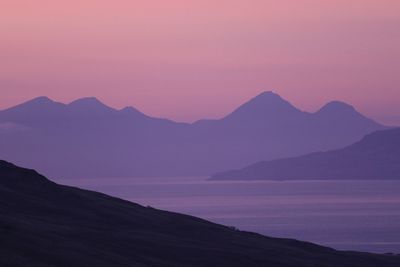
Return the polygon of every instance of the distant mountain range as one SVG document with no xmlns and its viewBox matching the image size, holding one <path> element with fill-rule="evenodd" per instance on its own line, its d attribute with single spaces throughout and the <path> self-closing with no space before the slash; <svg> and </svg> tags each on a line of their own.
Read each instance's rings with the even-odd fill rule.
<svg viewBox="0 0 400 267">
<path fill-rule="evenodd" d="M 213 175 L 211 179 L 232 179 L 249 180 L 272 179 L 272 180 L 313 179 L 400 179 L 400 128 L 378 131 L 368 135 L 360 141 L 345 148 L 331 151 L 313 153 L 303 156 L 260 162 L 241 169 L 223 172 Z"/>
<path fill-rule="evenodd" d="M 312 267 L 316 266 L 339 267 L 400 267 L 400 255 L 383 255 L 355 252 L 343 252 L 309 243 L 290 239 L 272 238 L 216 224 L 194 217 L 155 209 L 150 207 L 146 207 L 99 193 L 56 184 L 35 171 L 18 167 L 4 161 L 0 161 L 0 267 L 13 267 L 37 266 L 46 267 L 85 267 L 90 266 L 103 267 L 123 266 L 156 267 L 178 266 L 193 267 L 227 266 L 232 267 L 256 267 L 263 266 L 286 267 Z"/>
<path fill-rule="evenodd" d="M 54 177 L 84 177 L 204 175 L 209 175 L 218 171 L 244 166 L 259 161 L 295 156 L 307 153 L 344 147 L 358 140 L 366 134 L 386 127 L 366 118 L 349 105 L 335 101 L 329 103 L 314 113 L 302 112 L 273 92 L 265 92 L 247 102 L 222 119 L 216 120 L 202 120 L 191 124 L 174 122 L 169 120 L 150 117 L 131 107 L 118 110 L 108 107 L 95 98 L 83 98 L 68 104 L 55 102 L 45 97 L 40 97 L 0 112 L 0 157 L 38 170 Z"/>
</svg>

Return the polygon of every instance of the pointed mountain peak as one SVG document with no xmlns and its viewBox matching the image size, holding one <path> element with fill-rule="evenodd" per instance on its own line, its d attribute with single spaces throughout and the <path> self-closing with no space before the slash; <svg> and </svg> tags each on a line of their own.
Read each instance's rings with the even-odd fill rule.
<svg viewBox="0 0 400 267">
<path fill-rule="evenodd" d="M 272 91 L 264 91 L 251 99 L 244 105 L 257 103 L 262 104 L 266 104 L 277 103 L 275 104 L 282 103 L 287 103 L 287 101 L 283 99 L 280 95 L 277 94 Z"/>
<path fill-rule="evenodd" d="M 68 107 L 76 109 L 85 110 L 115 110 L 110 107 L 106 105 L 94 97 L 85 97 L 76 100 L 67 105 L 69 106 Z"/>
<path fill-rule="evenodd" d="M 331 101 L 324 106 L 318 111 L 314 114 L 325 120 L 329 120 L 334 118 L 342 120 L 353 120 L 352 124 L 357 121 L 360 122 L 367 122 L 371 125 L 377 129 L 376 127 L 384 127 L 384 126 L 365 116 L 359 112 L 352 106 L 344 102 L 338 101 Z"/>
<path fill-rule="evenodd" d="M 257 105 L 267 107 L 288 107 L 295 108 L 289 102 L 285 100 L 279 95 L 271 91 L 265 91 L 256 96 L 246 103 L 243 105 L 252 105 L 256 106 Z"/>
<path fill-rule="evenodd" d="M 82 98 L 81 98 L 71 102 L 69 105 L 102 105 L 106 106 L 95 97 L 84 97 Z"/>
<path fill-rule="evenodd" d="M 357 112 L 354 107 L 344 102 L 340 101 L 332 101 L 330 102 L 329 102 L 321 108 L 318 112 L 319 113 L 324 112 L 322 113 L 326 113 L 349 112 Z"/>
<path fill-rule="evenodd" d="M 51 103 L 55 102 L 46 96 L 40 96 L 38 97 L 37 97 L 33 99 L 26 102 L 24 103 L 34 103 L 41 104 Z"/>
<path fill-rule="evenodd" d="M 13 107 L 11 107 L 2 111 L 11 112 L 37 112 L 44 111 L 48 112 L 50 110 L 61 108 L 65 105 L 64 104 L 57 102 L 56 102 L 45 96 L 40 96 L 20 104 Z M 34 114 L 29 114 L 30 117 Z"/>
<path fill-rule="evenodd" d="M 55 103 L 54 101 L 49 98 L 45 96 L 41 96 L 34 98 L 23 103 L 17 106 L 33 107 L 44 106 L 46 106 L 51 105 Z"/>
<path fill-rule="evenodd" d="M 254 99 L 259 98 L 268 98 L 283 99 L 280 96 L 272 91 L 265 91 L 259 94 L 255 97 L 254 98 Z"/>
<path fill-rule="evenodd" d="M 277 94 L 271 91 L 267 91 L 258 95 L 242 105 L 232 113 L 228 116 L 236 116 L 259 117 L 263 117 L 267 115 L 276 116 L 285 115 L 302 112 L 299 110 L 290 103 L 282 98 Z"/>
<path fill-rule="evenodd" d="M 106 105 L 94 97 L 86 97 L 75 100 L 67 105 L 71 116 L 76 116 L 82 118 L 87 118 L 100 117 L 108 115 L 113 114 L 116 110 Z"/>
</svg>

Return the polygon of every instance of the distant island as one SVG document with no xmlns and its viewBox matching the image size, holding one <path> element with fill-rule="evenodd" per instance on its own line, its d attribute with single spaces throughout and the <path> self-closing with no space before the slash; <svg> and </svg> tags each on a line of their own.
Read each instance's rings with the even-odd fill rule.
<svg viewBox="0 0 400 267">
<path fill-rule="evenodd" d="M 258 267 L 263 266 L 286 267 L 312 267 L 316 266 L 339 267 L 400 267 L 400 255 L 381 255 L 368 253 L 339 251 L 310 243 L 289 239 L 272 238 L 209 222 L 202 219 L 143 206 L 95 192 L 56 184 L 33 170 L 21 168 L 4 161 L 0 161 L 0 232 L 1 236 L 0 255 L 0 266 L 9 267 L 31 266 L 84 267 L 92 266 L 101 267 L 125 266 L 158 267 L 176 266 L 195 267 L 227 266 L 232 267 Z"/>
<path fill-rule="evenodd" d="M 67 104 L 56 102 L 46 97 L 39 97 L 8 109 L 0 111 L 0 157 L 24 166 L 36 169 L 55 178 L 85 177 L 208 176 L 220 170 L 227 170 L 265 160 L 296 156 L 317 151 L 340 148 L 353 143 L 369 133 L 388 128 L 360 114 L 349 104 L 338 101 L 331 101 L 315 113 L 303 112 L 273 92 L 264 92 L 251 99 L 223 118 L 214 120 L 201 120 L 194 123 L 178 123 L 170 120 L 150 117 L 133 107 L 127 107 L 119 110 L 109 107 L 93 97 L 82 98 Z"/>
<path fill-rule="evenodd" d="M 213 180 L 293 180 L 310 180 L 331 179 L 335 180 L 342 179 L 400 179 L 400 128 L 387 130 L 379 131 L 369 134 L 360 141 L 354 144 L 341 149 L 331 151 L 314 153 L 302 156 L 268 161 L 259 162 L 241 169 L 217 173 L 210 178 Z"/>
</svg>

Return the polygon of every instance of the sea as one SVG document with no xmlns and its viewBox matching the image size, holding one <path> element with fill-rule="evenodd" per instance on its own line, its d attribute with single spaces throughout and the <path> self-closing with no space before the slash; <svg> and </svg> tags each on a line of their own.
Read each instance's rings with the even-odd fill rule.
<svg viewBox="0 0 400 267">
<path fill-rule="evenodd" d="M 60 183 L 101 192 L 147 206 L 191 215 L 246 231 L 250 231 L 273 237 L 292 238 L 311 242 L 341 250 L 352 250 L 382 253 L 400 253 L 400 181 L 388 180 L 313 180 L 291 181 L 210 181 L 204 177 L 116 178 L 103 178 L 71 179 L 59 180 Z"/>
</svg>

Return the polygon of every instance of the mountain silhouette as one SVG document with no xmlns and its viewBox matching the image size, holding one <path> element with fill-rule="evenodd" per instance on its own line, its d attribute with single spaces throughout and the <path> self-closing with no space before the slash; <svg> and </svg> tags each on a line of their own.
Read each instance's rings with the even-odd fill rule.
<svg viewBox="0 0 400 267">
<path fill-rule="evenodd" d="M 355 111 L 354 107 L 346 103 L 339 101 L 332 101 L 328 103 L 319 110 L 318 113 L 336 114 L 340 112 L 340 113 L 344 114 L 349 113 L 355 113 Z"/>
<path fill-rule="evenodd" d="M 294 116 L 302 112 L 296 108 L 278 95 L 270 91 L 268 92 L 264 92 L 249 101 L 238 108 L 225 118 L 224 120 L 245 120 L 253 121 L 269 119 L 274 118 L 279 114 L 279 118 L 283 116 Z"/>
<path fill-rule="evenodd" d="M 5 267 L 34 266 L 53 267 L 120 266 L 163 267 L 171 266 L 202 267 L 217 266 L 242 267 L 263 266 L 286 267 L 310 267 L 314 266 L 345 267 L 394 267 L 400 265 L 400 257 L 393 255 L 382 255 L 367 253 L 337 251 L 333 249 L 291 239 L 272 238 L 253 233 L 240 231 L 234 228 L 212 223 L 202 219 L 143 206 L 99 193 L 56 184 L 33 170 L 21 168 L 4 161 L 0 161 L 0 232 L 1 236 L 0 255 L 0 265 Z"/>
<path fill-rule="evenodd" d="M 325 152 L 319 152 L 297 157 L 261 162 L 251 165 L 242 169 L 223 172 L 214 175 L 211 179 L 272 179 L 276 180 L 305 179 L 310 179 L 314 180 L 323 179 L 400 179 L 400 128 L 374 132 L 368 135 L 358 142 L 342 149 Z"/>
<path fill-rule="evenodd" d="M 358 140 L 367 133 L 387 128 L 367 118 L 348 105 L 340 102 L 331 102 L 315 113 L 303 112 L 273 92 L 264 92 L 245 103 L 224 118 L 216 120 L 201 120 L 192 124 L 175 122 L 170 120 L 151 117 L 130 106 L 120 110 L 114 109 L 91 97 L 79 99 L 68 104 L 59 103 L 44 97 L 40 97 L 0 112 L 0 125 L 15 125 L 15 130 L 10 127 L 2 127 L 0 133 L 0 157 L 38 170 L 43 173 L 54 177 L 159 176 L 192 175 L 209 175 L 219 171 L 248 165 L 257 161 L 296 156 L 317 151 L 341 148 Z M 71 164 L 76 167 L 70 169 Z"/>
</svg>

